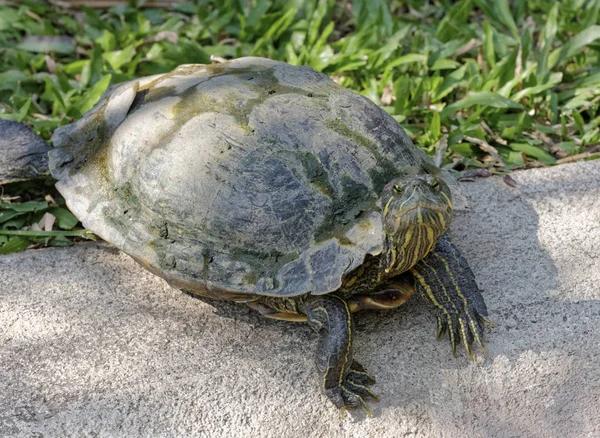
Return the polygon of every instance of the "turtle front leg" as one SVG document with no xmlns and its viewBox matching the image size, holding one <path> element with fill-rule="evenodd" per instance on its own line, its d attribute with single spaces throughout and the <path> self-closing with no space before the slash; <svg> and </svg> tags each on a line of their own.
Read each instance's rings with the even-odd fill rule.
<svg viewBox="0 0 600 438">
<path fill-rule="evenodd" d="M 473 360 L 471 345 L 475 342 L 480 345 L 487 354 L 483 339 L 484 325 L 488 314 L 487 309 L 474 275 L 463 256 L 450 240 L 447 234 L 443 234 L 438 240 L 433 250 L 410 270 L 416 279 L 416 290 L 435 306 L 438 323 L 438 338 L 447 332 L 451 342 L 453 354 L 456 355 L 456 344 L 462 342 L 471 360 Z"/>
<path fill-rule="evenodd" d="M 352 347 L 354 331 L 351 311 L 347 303 L 341 298 L 331 295 L 323 296 L 309 296 L 304 305 L 304 310 L 307 316 L 307 322 L 321 337 L 316 356 L 316 364 L 319 371 L 323 373 L 323 390 L 336 407 L 342 409 L 353 408 L 362 405 L 366 410 L 368 415 L 371 415 L 365 400 L 370 397 L 378 401 L 378 396 L 372 392 L 369 386 L 375 383 L 375 379 L 368 374 L 360 364 L 353 360 L 352 353 Z"/>
</svg>

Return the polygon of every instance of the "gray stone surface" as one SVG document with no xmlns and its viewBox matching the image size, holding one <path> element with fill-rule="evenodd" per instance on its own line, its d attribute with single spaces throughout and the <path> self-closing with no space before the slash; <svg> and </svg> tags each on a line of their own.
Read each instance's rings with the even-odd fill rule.
<svg viewBox="0 0 600 438">
<path fill-rule="evenodd" d="M 463 184 L 471 209 L 458 213 L 452 228 L 455 239 L 476 273 L 495 326 L 488 331 L 489 357 L 477 351 L 475 364 L 468 361 L 464 352 L 452 359 L 448 342 L 434 340 L 435 322 L 425 303 L 416 300 L 393 312 L 357 314 L 358 336 L 355 356 L 377 377 L 381 403 L 372 403 L 373 418 L 356 411 L 341 420 L 337 410 L 320 394 L 312 357 L 317 338 L 306 325 L 266 320 L 244 306 L 227 303 L 214 307 L 172 289 L 123 254 L 105 244 L 81 244 L 72 248 L 29 251 L 0 258 L 0 436 L 143 436 L 402 437 L 600 437 L 600 161 L 514 173 L 516 190 L 496 178 Z"/>
</svg>

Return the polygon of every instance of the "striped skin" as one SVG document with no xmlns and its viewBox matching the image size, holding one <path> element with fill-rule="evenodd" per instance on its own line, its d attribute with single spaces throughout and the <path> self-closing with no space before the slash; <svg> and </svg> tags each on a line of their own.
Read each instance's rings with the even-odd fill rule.
<svg viewBox="0 0 600 438">
<path fill-rule="evenodd" d="M 302 306 L 302 310 L 307 316 L 308 325 L 321 335 L 316 357 L 316 364 L 318 369 L 323 375 L 323 388 L 324 392 L 337 408 L 344 409 L 357 407 L 362 405 L 370 417 L 370 412 L 365 401 L 366 398 L 372 398 L 378 401 L 378 396 L 371 391 L 368 386 L 375 383 L 375 379 L 365 372 L 364 368 L 353 359 L 352 350 L 354 326 L 350 307 L 346 301 L 334 295 L 323 295 L 319 296 L 308 296 Z"/>
<path fill-rule="evenodd" d="M 431 175 L 419 175 L 408 182 L 394 181 L 385 187 L 382 195 L 383 209 L 383 227 L 384 235 L 383 250 L 380 259 L 380 268 L 382 277 L 389 278 L 396 276 L 410 269 L 421 259 L 432 250 L 437 240 L 447 229 L 450 223 L 452 211 L 452 202 L 449 188 L 443 180 Z"/>
<path fill-rule="evenodd" d="M 380 267 L 380 258 L 378 257 L 367 255 L 363 264 L 351 272 L 342 279 L 342 285 L 336 293 L 344 298 L 348 298 L 354 295 L 361 294 L 367 294 L 372 292 L 384 282 L 384 277 Z"/>
<path fill-rule="evenodd" d="M 456 355 L 456 344 L 462 342 L 470 358 L 473 359 L 471 345 L 475 341 L 487 353 L 486 349 L 483 343 L 483 328 L 488 312 L 473 273 L 459 251 L 451 242 L 445 233 L 438 241 L 433 251 L 419 262 L 411 271 L 414 277 L 417 291 L 435 306 L 438 325 L 438 338 L 447 332 L 451 342 L 453 354 Z"/>
<path fill-rule="evenodd" d="M 377 290 L 364 294 L 356 294 L 345 296 L 336 292 L 335 296 L 343 299 L 347 304 L 351 313 L 367 309 L 378 310 L 388 310 L 396 308 L 407 302 L 414 293 L 414 287 L 409 276 L 404 276 L 393 279 Z M 255 301 L 245 302 L 247 306 L 259 312 L 264 316 L 269 318 L 294 322 L 307 322 L 307 316 L 302 310 L 308 297 L 304 296 L 288 298 L 286 297 L 272 297 L 269 296 L 260 298 Z"/>
<path fill-rule="evenodd" d="M 415 289 L 423 295 L 435 306 L 438 320 L 438 337 L 448 331 L 454 354 L 457 342 L 462 342 L 472 359 L 471 344 L 477 341 L 483 348 L 483 325 L 487 311 L 472 272 L 466 262 L 445 233 L 450 221 L 452 204 L 448 187 L 435 177 L 429 175 L 415 178 L 401 187 L 395 181 L 387 185 L 382 196 L 383 212 L 384 244 L 381 256 L 367 256 L 363 264 L 345 277 L 339 290 L 329 295 L 306 295 L 295 297 L 262 297 L 249 305 L 268 317 L 297 321 L 306 320 L 311 327 L 321 335 L 316 357 L 317 368 L 323 375 L 323 389 L 334 405 L 342 410 L 362 406 L 371 414 L 365 401 L 369 398 L 379 399 L 368 387 L 376 382 L 352 357 L 353 338 L 354 332 L 351 312 L 367 308 L 387 309 L 399 306 L 409 299 Z"/>
<path fill-rule="evenodd" d="M 388 280 L 377 289 L 366 293 L 346 294 L 338 292 L 330 295 L 302 296 L 291 299 L 282 297 L 264 297 L 258 302 L 249 304 L 268 317 L 299 321 L 306 320 L 312 328 L 321 335 L 316 357 L 317 367 L 323 376 L 323 391 L 335 405 L 342 410 L 362 406 L 369 412 L 365 399 L 378 397 L 368 388 L 376 381 L 352 358 L 353 334 L 352 312 L 367 308 L 387 309 L 399 306 L 409 299 L 414 289 L 420 293 L 435 307 L 438 323 L 438 337 L 447 332 L 451 342 L 453 354 L 456 355 L 456 344 L 463 342 L 469 358 L 473 359 L 471 348 L 474 341 L 487 353 L 483 341 L 483 328 L 487 315 L 487 309 L 471 269 L 456 247 L 451 242 L 447 234 L 443 234 L 438 240 L 433 251 L 417 263 L 409 272 Z M 375 269 L 377 258 L 367 262 L 368 271 Z M 357 285 L 365 284 L 356 279 Z"/>
<path fill-rule="evenodd" d="M 452 205 L 450 190 L 444 181 L 432 175 L 421 175 L 408 181 L 398 179 L 387 184 L 382 194 L 383 215 L 382 213 L 384 235 L 382 253 L 378 256 L 367 256 L 363 264 L 345 276 L 341 288 L 336 292 L 345 298 L 358 294 L 370 294 L 389 280 L 407 271 L 433 249 L 436 241 L 447 229 L 451 221 Z"/>
</svg>

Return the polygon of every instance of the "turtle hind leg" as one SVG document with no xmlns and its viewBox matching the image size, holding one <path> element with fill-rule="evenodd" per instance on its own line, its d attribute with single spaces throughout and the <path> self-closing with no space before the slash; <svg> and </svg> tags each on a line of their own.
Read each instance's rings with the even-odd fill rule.
<svg viewBox="0 0 600 438">
<path fill-rule="evenodd" d="M 296 322 L 306 322 L 306 315 L 298 313 L 294 313 L 286 310 L 278 310 L 266 304 L 259 301 L 254 302 L 250 302 L 246 303 L 248 307 L 259 312 L 262 315 L 268 318 Z"/>
<path fill-rule="evenodd" d="M 351 309 L 352 313 L 366 309 L 387 310 L 396 308 L 404 304 L 414 294 L 415 289 L 410 277 L 406 275 L 402 275 L 386 281 L 380 289 L 364 294 L 356 294 L 349 296 L 346 300 Z"/>
<path fill-rule="evenodd" d="M 438 323 L 438 338 L 448 332 L 454 356 L 456 353 L 456 344 L 463 343 L 469 358 L 473 360 L 471 347 L 473 343 L 478 343 L 487 355 L 487 350 L 484 344 L 484 327 L 488 311 L 472 271 L 456 247 L 452 244 L 447 235 L 443 235 L 438 241 L 433 251 L 418 263 L 411 271 L 416 280 L 416 288 L 428 301 L 434 305 Z"/>
<path fill-rule="evenodd" d="M 370 411 L 366 403 L 366 399 L 371 398 L 378 401 L 378 396 L 368 387 L 375 383 L 375 379 L 366 372 L 363 367 L 352 359 L 352 347 L 354 331 L 350 307 L 343 299 L 332 295 L 307 297 L 304 308 L 309 326 L 321 335 L 316 357 L 316 362 L 318 370 L 323 373 L 323 389 L 325 393 L 335 406 L 343 410 L 363 406 L 370 417 Z"/>
</svg>

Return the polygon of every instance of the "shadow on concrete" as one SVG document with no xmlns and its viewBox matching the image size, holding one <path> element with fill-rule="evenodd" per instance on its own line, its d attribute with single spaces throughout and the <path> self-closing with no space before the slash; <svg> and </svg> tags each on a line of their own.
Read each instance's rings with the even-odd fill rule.
<svg viewBox="0 0 600 438">
<path fill-rule="evenodd" d="M 516 191 L 497 181 L 465 185 L 471 209 L 457 213 L 452 228 L 453 237 L 476 274 L 495 326 L 487 332 L 489 357 L 478 350 L 475 363 L 470 363 L 462 351 L 453 359 L 448 340 L 435 341 L 435 321 L 427 304 L 416 299 L 394 312 L 363 312 L 356 315 L 358 333 L 354 355 L 379 380 L 375 388 L 383 401 L 370 404 L 375 418 L 367 421 L 363 412 L 353 412 L 350 420 L 339 422 L 337 412 L 319 392 L 319 379 L 312 361 L 317 338 L 306 325 L 267 320 L 244 306 L 220 302 L 213 307 L 176 291 L 106 245 L 83 245 L 71 249 L 31 252 L 0 258 L 0 318 L 4 325 L 0 371 L 0 435 L 61 432 L 88 433 L 95 427 L 105 435 L 161 433 L 196 435 L 227 432 L 298 436 L 310 429 L 318 436 L 365 434 L 392 436 L 410 432 L 417 436 L 581 436 L 598 431 L 600 423 L 597 400 L 600 395 L 597 373 L 600 364 L 599 327 L 594 323 L 600 315 L 599 294 L 587 294 L 588 299 L 573 299 L 569 294 L 577 289 L 580 276 L 556 267 L 557 260 L 566 260 L 561 250 L 563 236 L 553 241 L 552 183 L 560 185 L 560 177 L 542 184 L 522 182 Z M 567 202 L 575 219 L 577 206 L 589 202 L 595 180 L 586 173 L 578 184 L 562 184 L 559 197 Z M 581 191 L 580 182 L 591 189 Z"/>
</svg>

